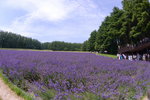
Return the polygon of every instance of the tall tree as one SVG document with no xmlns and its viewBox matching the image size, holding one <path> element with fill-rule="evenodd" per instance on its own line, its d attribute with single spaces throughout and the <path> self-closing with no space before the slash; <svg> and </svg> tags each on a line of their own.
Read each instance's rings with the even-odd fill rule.
<svg viewBox="0 0 150 100">
<path fill-rule="evenodd" d="M 120 9 L 116 7 L 114 7 L 113 12 L 109 15 L 111 16 L 107 16 L 99 28 L 96 35 L 96 39 L 94 44 L 91 44 L 94 42 L 90 42 L 91 39 L 94 40 L 92 35 L 89 39 L 89 40 L 84 43 L 85 44 L 89 44 L 89 50 L 92 51 L 94 46 L 96 51 L 102 51 L 100 52 L 108 51 L 108 53 L 113 53 L 113 54 L 117 53 L 118 45 L 125 46 L 128 44 L 129 44 L 133 45 L 138 43 L 139 41 L 144 39 L 145 38 L 150 38 L 150 4 L 149 0 L 124 0 L 122 1 L 123 9 Z M 92 46 L 92 50 L 91 48 Z"/>
<path fill-rule="evenodd" d="M 125 43 L 128 43 L 133 44 L 138 42 L 144 38 L 146 37 L 150 37 L 150 30 L 149 32 L 150 24 L 150 4 L 148 0 L 123 0 L 123 8 L 125 12 L 124 14 L 126 21 L 124 21 L 123 26 L 122 30 L 121 28 L 123 34 L 122 39 L 125 35 L 128 36 L 128 41 Z"/>
<path fill-rule="evenodd" d="M 117 52 L 117 41 L 121 40 L 120 39 L 119 36 L 120 38 L 120 30 L 122 26 L 122 20 L 119 19 L 123 16 L 123 14 L 124 12 L 118 8 L 116 7 L 114 7 L 113 11 L 110 16 L 107 16 L 104 21 L 101 25 L 96 36 L 96 42 L 95 49 L 98 51 L 105 52 L 103 51 L 108 51 L 108 53 L 113 53 L 113 54 Z"/>
<path fill-rule="evenodd" d="M 89 43 L 88 42 L 90 41 L 87 40 L 83 42 L 85 43 L 82 44 L 82 51 L 89 51 Z"/>
<path fill-rule="evenodd" d="M 89 47 L 89 51 L 95 51 L 95 47 L 96 37 L 97 31 L 95 29 L 91 34 L 89 40 L 88 39 Z"/>
</svg>

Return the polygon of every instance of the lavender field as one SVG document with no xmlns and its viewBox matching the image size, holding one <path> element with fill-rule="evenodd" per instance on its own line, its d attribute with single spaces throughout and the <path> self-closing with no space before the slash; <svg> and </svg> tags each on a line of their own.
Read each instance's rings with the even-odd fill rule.
<svg viewBox="0 0 150 100">
<path fill-rule="evenodd" d="M 135 61 L 119 60 L 106 57 L 100 56 L 90 53 L 63 52 L 29 51 L 2 50 L 0 50 L 0 67 L 5 75 L 9 78 L 9 80 L 19 87 L 27 92 L 34 94 L 35 97 L 39 97 L 45 100 L 136 100 L 140 99 L 145 95 L 148 88 L 150 88 L 150 62 Z"/>
</svg>

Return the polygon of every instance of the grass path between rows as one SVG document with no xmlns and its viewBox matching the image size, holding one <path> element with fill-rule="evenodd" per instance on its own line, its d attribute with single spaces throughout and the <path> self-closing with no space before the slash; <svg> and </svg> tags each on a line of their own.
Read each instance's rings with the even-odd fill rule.
<svg viewBox="0 0 150 100">
<path fill-rule="evenodd" d="M 1 100 L 24 100 L 24 99 L 16 95 L 4 82 L 0 77 L 0 96 Z"/>
<path fill-rule="evenodd" d="M 115 58 L 116 60 L 117 56 L 118 55 L 106 54 L 98 53 L 97 55 L 108 57 Z"/>
</svg>

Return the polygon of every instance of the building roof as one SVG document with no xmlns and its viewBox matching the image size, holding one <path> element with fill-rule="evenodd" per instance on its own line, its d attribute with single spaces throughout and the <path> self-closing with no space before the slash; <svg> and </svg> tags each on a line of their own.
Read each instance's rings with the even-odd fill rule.
<svg viewBox="0 0 150 100">
<path fill-rule="evenodd" d="M 146 42 L 148 43 L 144 43 L 137 45 L 139 46 L 131 46 L 121 47 L 118 51 L 118 53 L 132 53 L 141 52 L 146 50 L 150 50 L 150 42 Z"/>
</svg>

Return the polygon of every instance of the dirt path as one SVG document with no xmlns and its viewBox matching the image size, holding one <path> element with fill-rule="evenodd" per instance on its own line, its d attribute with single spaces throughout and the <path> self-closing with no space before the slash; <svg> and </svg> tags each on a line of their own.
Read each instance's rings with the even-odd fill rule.
<svg viewBox="0 0 150 100">
<path fill-rule="evenodd" d="M 0 77 L 0 98 L 3 100 L 25 100 L 15 94 L 3 81 Z"/>
<path fill-rule="evenodd" d="M 147 96 L 144 98 L 142 99 L 144 100 L 149 100 Z"/>
</svg>

